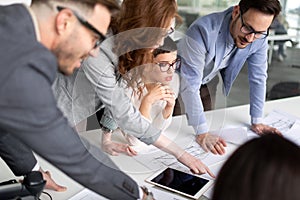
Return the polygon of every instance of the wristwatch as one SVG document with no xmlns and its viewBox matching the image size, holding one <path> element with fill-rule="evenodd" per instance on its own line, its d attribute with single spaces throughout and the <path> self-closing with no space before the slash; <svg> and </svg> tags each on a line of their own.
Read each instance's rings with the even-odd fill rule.
<svg viewBox="0 0 300 200">
<path fill-rule="evenodd" d="M 100 128 L 104 134 L 108 133 L 112 133 L 114 131 L 100 124 Z"/>
<path fill-rule="evenodd" d="M 142 200 L 155 200 L 152 192 L 145 186 L 141 186 L 141 188 L 146 195 L 146 198 Z"/>
<path fill-rule="evenodd" d="M 101 118 L 100 122 L 99 120 L 100 127 L 104 134 L 105 133 L 110 133 L 117 129 L 118 128 L 116 122 L 111 118 L 104 114 Z"/>
</svg>

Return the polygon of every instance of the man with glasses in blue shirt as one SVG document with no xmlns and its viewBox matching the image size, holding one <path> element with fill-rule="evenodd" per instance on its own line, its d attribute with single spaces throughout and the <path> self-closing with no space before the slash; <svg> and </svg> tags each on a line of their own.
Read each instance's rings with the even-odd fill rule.
<svg viewBox="0 0 300 200">
<path fill-rule="evenodd" d="M 196 140 L 204 150 L 220 155 L 225 153 L 226 142 L 220 137 L 210 134 L 205 118 L 204 111 L 213 108 L 209 104 L 213 104 L 212 100 L 216 90 L 217 84 L 210 86 L 209 83 L 216 82 L 215 79 L 220 71 L 224 86 L 223 91 L 227 96 L 235 79 L 246 61 L 248 65 L 248 72 L 250 92 L 250 103 L 251 129 L 258 134 L 271 133 L 281 134 L 279 131 L 262 123 L 263 110 L 266 92 L 267 66 L 267 58 L 268 46 L 267 39 L 269 27 L 274 19 L 281 12 L 281 7 L 278 0 L 241 0 L 239 4 L 222 12 L 211 14 L 197 19 L 188 29 L 185 37 L 179 43 L 179 54 L 182 59 L 182 66 L 180 70 L 182 78 L 181 85 L 181 97 L 183 101 L 188 120 L 189 125 L 193 126 L 196 134 Z M 208 99 L 208 106 L 204 103 Z"/>
</svg>

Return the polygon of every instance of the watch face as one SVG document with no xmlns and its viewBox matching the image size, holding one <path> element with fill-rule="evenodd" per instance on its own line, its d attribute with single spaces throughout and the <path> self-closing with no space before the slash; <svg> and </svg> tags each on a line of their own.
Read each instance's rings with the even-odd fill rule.
<svg viewBox="0 0 300 200">
<path fill-rule="evenodd" d="M 103 131 L 101 132 L 106 133 L 111 133 L 113 131 L 107 128 L 104 127 L 100 129 Z"/>
<path fill-rule="evenodd" d="M 107 128 L 107 129 L 114 130 L 118 128 L 118 126 L 114 120 L 115 119 L 113 119 L 110 117 L 104 114 L 101 118 L 100 121 L 101 126 L 103 126 Z"/>
</svg>

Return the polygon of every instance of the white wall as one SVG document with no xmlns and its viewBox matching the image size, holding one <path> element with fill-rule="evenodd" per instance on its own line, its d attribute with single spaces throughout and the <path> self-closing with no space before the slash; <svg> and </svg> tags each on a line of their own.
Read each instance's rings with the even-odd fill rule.
<svg viewBox="0 0 300 200">
<path fill-rule="evenodd" d="M 14 3 L 24 3 L 28 5 L 32 4 L 31 3 L 31 0 L 0 0 L 0 5 L 6 5 Z"/>
</svg>

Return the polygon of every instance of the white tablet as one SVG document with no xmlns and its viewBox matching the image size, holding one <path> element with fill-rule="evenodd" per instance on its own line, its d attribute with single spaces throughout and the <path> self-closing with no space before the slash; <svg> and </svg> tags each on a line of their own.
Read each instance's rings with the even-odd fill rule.
<svg viewBox="0 0 300 200">
<path fill-rule="evenodd" d="M 157 172 L 145 180 L 147 182 L 163 188 L 180 194 L 193 199 L 197 199 L 213 184 L 212 180 L 205 179 L 198 176 L 193 175 L 171 168 L 167 168 Z"/>
</svg>

